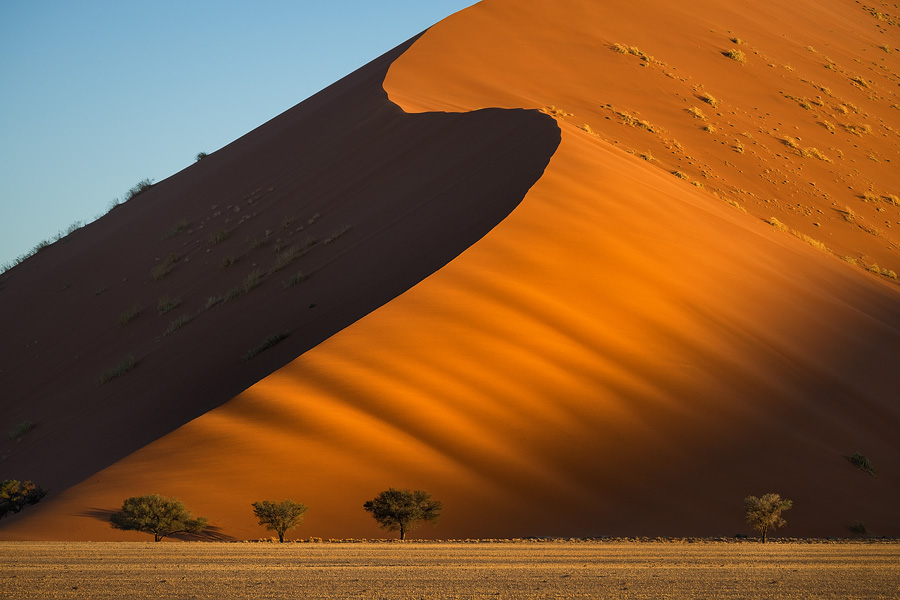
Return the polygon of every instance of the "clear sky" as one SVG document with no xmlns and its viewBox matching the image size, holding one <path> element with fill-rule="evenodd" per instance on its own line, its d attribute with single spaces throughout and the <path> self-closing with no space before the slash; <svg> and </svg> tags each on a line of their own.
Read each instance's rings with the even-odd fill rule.
<svg viewBox="0 0 900 600">
<path fill-rule="evenodd" d="M 197 153 L 215 151 L 447 16 L 476 2 L 472 0 L 244 0 L 0 0 L 0 266 L 77 221 L 89 222 L 105 212 L 112 202 L 143 178 L 160 181 L 192 163 Z"/>
</svg>

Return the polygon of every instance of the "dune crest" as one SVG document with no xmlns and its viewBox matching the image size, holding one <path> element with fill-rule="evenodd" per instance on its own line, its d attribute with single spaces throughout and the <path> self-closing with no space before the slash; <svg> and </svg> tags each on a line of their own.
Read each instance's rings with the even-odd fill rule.
<svg viewBox="0 0 900 600">
<path fill-rule="evenodd" d="M 729 535 L 744 531 L 741 498 L 773 491 L 795 501 L 785 535 L 848 535 L 848 524 L 861 521 L 876 535 L 898 535 L 895 507 L 900 485 L 899 413 L 893 376 L 900 351 L 900 289 L 888 273 L 898 257 L 890 226 L 897 220 L 897 135 L 892 128 L 895 64 L 896 33 L 857 4 L 796 2 L 736 6 L 704 1 L 687 6 L 570 0 L 555 4 L 486 0 L 429 29 L 392 63 L 383 84 L 388 97 L 408 113 L 462 112 L 487 109 L 542 110 L 557 121 L 562 138 L 546 169 L 514 211 L 446 266 L 222 405 L 135 452 L 1 529 L 4 538 L 128 538 L 104 528 L 102 514 L 128 495 L 153 491 L 179 496 L 230 538 L 262 537 L 248 508 L 255 499 L 292 497 L 311 506 L 299 536 L 374 537 L 381 534 L 360 505 L 388 486 L 427 489 L 447 507 L 440 527 L 415 532 L 424 537 L 647 535 Z M 475 132 L 467 138 L 472 159 L 497 156 L 496 148 Z M 862 450 L 879 468 L 874 478 L 855 469 L 844 457 Z"/>
</svg>

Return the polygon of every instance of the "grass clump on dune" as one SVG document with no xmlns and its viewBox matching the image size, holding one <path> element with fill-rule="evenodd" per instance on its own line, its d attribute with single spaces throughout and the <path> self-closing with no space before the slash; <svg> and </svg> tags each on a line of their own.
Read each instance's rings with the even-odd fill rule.
<svg viewBox="0 0 900 600">
<path fill-rule="evenodd" d="M 736 48 L 733 48 L 721 53 L 725 56 L 741 64 L 746 64 L 746 56 L 744 52 Z"/>
<path fill-rule="evenodd" d="M 180 256 L 176 253 L 170 253 L 162 262 L 151 270 L 151 276 L 155 282 L 165 277 L 173 269 L 175 264 L 180 260 Z"/>
<path fill-rule="evenodd" d="M 17 441 L 27 433 L 36 427 L 35 424 L 27 420 L 21 422 L 15 427 L 7 433 L 7 440 Z"/>
<path fill-rule="evenodd" d="M 131 322 L 137 318 L 140 314 L 140 310 L 137 304 L 134 305 L 123 310 L 118 317 L 117 322 L 117 326 L 121 327 Z"/>
<path fill-rule="evenodd" d="M 698 97 L 700 100 L 708 104 L 714 108 L 718 108 L 719 101 L 709 93 L 704 93 Z"/>
<path fill-rule="evenodd" d="M 281 332 L 269 336 L 261 343 L 257 346 L 246 352 L 243 356 L 244 360 L 249 360 L 264 351 L 272 347 L 290 335 L 286 332 Z"/>
<path fill-rule="evenodd" d="M 137 363 L 133 356 L 129 355 L 116 365 L 108 369 L 102 373 L 99 379 L 99 384 L 104 384 L 123 375 L 133 369 Z"/>
</svg>

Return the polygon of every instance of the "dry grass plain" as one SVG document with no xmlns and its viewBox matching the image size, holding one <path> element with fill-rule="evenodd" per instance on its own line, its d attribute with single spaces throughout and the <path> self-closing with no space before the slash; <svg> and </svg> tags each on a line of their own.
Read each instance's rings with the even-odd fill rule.
<svg viewBox="0 0 900 600">
<path fill-rule="evenodd" d="M 40 598 L 319 598 L 427 599 L 648 598 L 900 598 L 900 543 L 817 543 L 639 542 L 597 542 L 450 543 L 228 543 L 0 542 L 0 597 L 10 600 Z"/>
</svg>

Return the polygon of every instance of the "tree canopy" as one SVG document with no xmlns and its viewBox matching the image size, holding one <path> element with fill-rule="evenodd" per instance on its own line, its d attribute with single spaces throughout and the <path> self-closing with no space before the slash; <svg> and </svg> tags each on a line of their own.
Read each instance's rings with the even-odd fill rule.
<svg viewBox="0 0 900 600">
<path fill-rule="evenodd" d="M 782 512 L 789 510 L 792 506 L 792 500 L 782 499 L 778 493 L 768 493 L 759 498 L 752 496 L 745 497 L 744 502 L 747 522 L 754 530 L 759 531 L 762 537 L 762 542 L 766 543 L 768 531 L 784 526 L 787 522 L 781 516 Z"/>
<path fill-rule="evenodd" d="M 26 507 L 35 504 L 41 500 L 47 493 L 44 489 L 30 481 L 9 480 L 0 481 L 0 518 L 12 513 L 13 514 L 17 513 Z"/>
<path fill-rule="evenodd" d="M 204 517 L 194 518 L 181 501 L 174 498 L 166 498 L 158 494 L 152 494 L 125 499 L 121 510 L 111 515 L 110 520 L 111 525 L 114 529 L 138 531 L 154 535 L 155 542 L 159 542 L 162 538 L 181 533 L 200 533 L 207 525 L 208 520 Z"/>
<path fill-rule="evenodd" d="M 383 529 L 390 531 L 399 531 L 401 540 L 405 539 L 406 532 L 414 529 L 423 521 L 436 522 L 441 514 L 442 506 L 441 501 L 433 500 L 428 492 L 420 490 L 413 491 L 390 488 L 373 499 L 364 503 L 363 508 L 370 513 Z"/>
<path fill-rule="evenodd" d="M 259 524 L 266 526 L 267 530 L 274 530 L 278 535 L 279 541 L 283 543 L 285 532 L 300 525 L 308 508 L 304 504 L 289 499 L 278 502 L 267 500 L 253 503 L 253 512 L 259 520 Z"/>
</svg>

